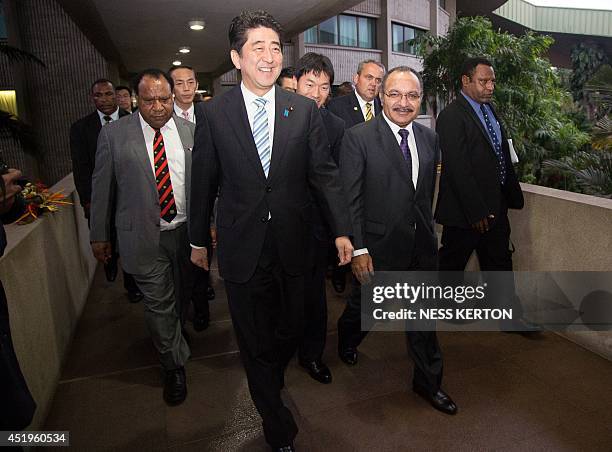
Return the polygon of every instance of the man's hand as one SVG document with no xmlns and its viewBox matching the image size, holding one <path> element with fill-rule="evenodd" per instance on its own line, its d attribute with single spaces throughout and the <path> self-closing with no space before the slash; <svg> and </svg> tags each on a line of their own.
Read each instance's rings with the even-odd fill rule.
<svg viewBox="0 0 612 452">
<path fill-rule="evenodd" d="M 491 221 L 491 224 L 495 217 L 495 216 L 491 214 L 486 217 L 480 220 L 476 223 L 472 224 L 472 228 L 482 234 L 489 231 L 490 227 L 490 223 Z"/>
<path fill-rule="evenodd" d="M 9 211 L 13 205 L 15 200 L 16 195 L 21 192 L 22 188 L 20 185 L 15 183 L 15 182 L 22 177 L 22 173 L 19 170 L 11 168 L 7 173 L 2 175 L 4 183 L 5 189 L 4 199 L 0 201 L 0 213 L 5 213 Z"/>
<path fill-rule="evenodd" d="M 351 264 L 351 268 L 354 275 L 358 280 L 361 284 L 365 284 L 369 282 L 370 278 L 374 271 L 372 259 L 368 253 L 353 257 Z"/>
<path fill-rule="evenodd" d="M 112 251 L 111 242 L 109 241 L 98 242 L 94 241 L 95 242 L 91 242 L 92 251 L 96 259 L 104 264 L 110 259 L 112 255 Z"/>
<path fill-rule="evenodd" d="M 191 253 L 191 262 L 195 265 L 202 268 L 207 271 L 209 270 L 209 265 L 207 255 L 207 250 L 205 247 L 200 249 L 194 248 L 192 246 Z"/>
<path fill-rule="evenodd" d="M 217 230 L 215 227 L 211 227 L 210 229 L 211 243 L 212 248 L 216 248 L 217 244 Z"/>
<path fill-rule="evenodd" d="M 341 236 L 335 239 L 335 245 L 338 251 L 339 263 L 340 266 L 350 263 L 352 258 L 352 254 L 354 249 L 352 244 L 347 236 Z"/>
</svg>

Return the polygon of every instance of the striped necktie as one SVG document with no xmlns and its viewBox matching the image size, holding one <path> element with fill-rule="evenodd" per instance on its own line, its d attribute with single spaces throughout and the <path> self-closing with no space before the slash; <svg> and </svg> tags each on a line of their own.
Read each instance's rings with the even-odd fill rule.
<svg viewBox="0 0 612 452">
<path fill-rule="evenodd" d="M 366 121 L 370 121 L 374 117 L 372 109 L 372 105 L 370 102 L 366 102 L 365 106 L 366 108 L 366 114 L 365 119 Z"/>
<path fill-rule="evenodd" d="M 254 140 L 259 156 L 265 176 L 268 177 L 269 170 L 271 162 L 271 154 L 269 132 L 267 111 L 265 107 L 266 101 L 264 98 L 256 98 L 254 102 L 257 108 L 253 123 L 253 134 Z"/>
<path fill-rule="evenodd" d="M 169 223 L 175 218 L 177 213 L 168 163 L 166 156 L 164 141 L 160 129 L 155 129 L 155 134 L 153 144 L 155 173 L 157 189 L 159 197 L 160 209 L 160 217 Z"/>
</svg>

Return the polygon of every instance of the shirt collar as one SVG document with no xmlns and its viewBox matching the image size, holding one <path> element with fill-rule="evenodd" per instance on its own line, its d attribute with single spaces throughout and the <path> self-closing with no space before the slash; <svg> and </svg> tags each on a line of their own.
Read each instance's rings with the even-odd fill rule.
<svg viewBox="0 0 612 452">
<path fill-rule="evenodd" d="M 117 108 L 112 114 L 108 115 L 109 116 L 111 117 L 113 121 L 115 121 L 119 119 L 119 109 L 117 106 Z M 104 121 L 104 116 L 107 116 L 106 114 L 105 114 L 98 110 L 96 110 L 99 116 L 100 120 Z"/>
<path fill-rule="evenodd" d="M 481 105 L 483 105 L 473 99 L 468 95 L 463 92 L 463 90 L 461 90 L 461 93 L 464 97 L 475 110 L 479 110 Z"/>
<path fill-rule="evenodd" d="M 194 104 L 192 103 L 190 107 L 186 110 L 184 110 L 175 103 L 174 104 L 174 111 L 179 117 L 183 117 L 182 113 L 184 112 L 182 111 L 187 111 L 189 115 L 189 117 L 193 117 L 194 109 Z"/>
<path fill-rule="evenodd" d="M 274 103 L 275 95 L 275 88 L 274 86 L 266 93 L 262 96 L 259 96 L 250 91 L 244 84 L 242 81 L 240 87 L 246 105 L 252 105 L 256 98 L 263 98 L 267 101 L 266 105 Z"/>
<path fill-rule="evenodd" d="M 402 128 L 390 120 L 383 111 L 382 113 L 385 120 L 391 129 L 395 137 L 399 136 L 399 130 L 402 129 Z M 413 134 L 413 124 L 411 121 L 404 129 L 408 130 L 409 134 L 409 136 Z"/>
<path fill-rule="evenodd" d="M 364 100 L 359 94 L 355 88 L 354 92 L 356 96 L 362 110 L 365 108 L 365 104 L 369 102 L 372 106 L 374 109 L 375 99 L 368 101 Z"/>
<path fill-rule="evenodd" d="M 176 126 L 173 117 L 172 117 L 159 129 L 162 130 L 176 130 Z M 138 114 L 140 123 L 143 130 L 149 129 L 154 130 L 144 119 L 139 110 Z"/>
</svg>

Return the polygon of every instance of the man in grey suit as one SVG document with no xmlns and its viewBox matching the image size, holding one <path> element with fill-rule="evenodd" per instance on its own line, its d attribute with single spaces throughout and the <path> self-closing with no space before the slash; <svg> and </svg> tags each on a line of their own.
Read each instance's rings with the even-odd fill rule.
<svg viewBox="0 0 612 452">
<path fill-rule="evenodd" d="M 351 265 L 353 273 L 360 283 L 364 283 L 373 271 L 402 271 L 437 270 L 437 239 L 434 232 L 432 208 L 437 164 L 440 156 L 437 135 L 431 130 L 413 121 L 419 115 L 422 92 L 419 76 L 409 67 L 401 66 L 390 70 L 383 80 L 381 94 L 383 113 L 372 120 L 347 130 L 342 143 L 340 157 L 340 172 L 348 198 L 353 226 L 354 253 Z M 431 403 L 433 407 L 447 414 L 456 414 L 457 406 L 441 388 L 442 372 L 442 357 L 435 331 L 406 331 L 409 348 L 414 361 L 413 390 Z M 361 330 L 360 308 L 361 287 L 357 284 L 338 323 L 339 357 L 348 365 L 357 364 L 357 347 L 368 332 Z"/>
<path fill-rule="evenodd" d="M 168 405 L 179 405 L 186 398 L 186 382 L 184 365 L 190 354 L 190 350 L 181 332 L 181 323 L 177 314 L 183 301 L 188 300 L 191 283 L 190 276 L 189 246 L 186 226 L 190 189 L 191 149 L 193 145 L 194 124 L 173 114 L 172 79 L 159 69 L 148 69 L 136 77 L 135 85 L 139 108 L 138 113 L 112 123 L 102 129 L 99 138 L 93 182 L 91 214 L 91 242 L 94 256 L 103 263 L 111 256 L 110 221 L 114 211 L 119 250 L 126 270 L 133 275 L 144 296 L 145 318 L 165 374 L 163 398 Z"/>
</svg>

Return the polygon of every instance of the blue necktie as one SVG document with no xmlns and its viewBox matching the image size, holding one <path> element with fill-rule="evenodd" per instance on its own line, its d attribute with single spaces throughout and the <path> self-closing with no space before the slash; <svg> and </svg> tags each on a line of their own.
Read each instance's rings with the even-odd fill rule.
<svg viewBox="0 0 612 452">
<path fill-rule="evenodd" d="M 402 153 L 412 175 L 412 159 L 410 151 L 408 144 L 408 140 L 409 132 L 407 129 L 400 129 L 398 132 L 401 137 L 400 150 L 401 148 Z"/>
<path fill-rule="evenodd" d="M 265 108 L 266 100 L 263 98 L 256 98 L 254 103 L 257 107 L 253 124 L 253 136 L 265 176 L 268 177 L 269 170 L 271 162 L 271 154 L 269 134 L 268 121 L 267 112 Z"/>
<path fill-rule="evenodd" d="M 498 160 L 499 168 L 499 176 L 502 186 L 505 182 L 506 178 L 506 170 L 504 156 L 503 156 L 501 144 L 494 130 L 488 114 L 484 104 L 480 104 L 480 109 L 483 115 L 488 133 L 494 146 L 494 150 Z"/>
</svg>

